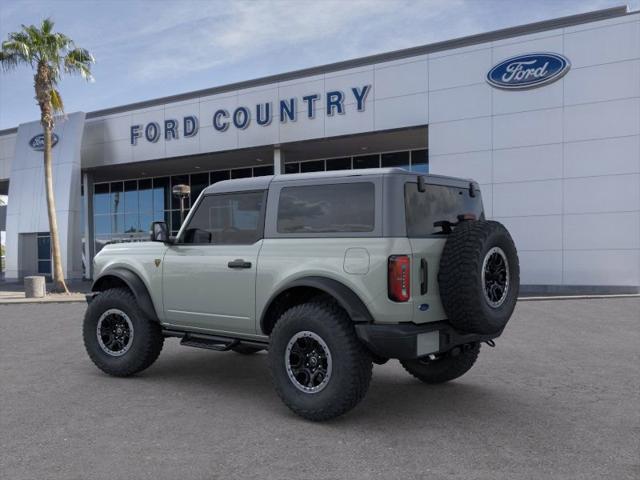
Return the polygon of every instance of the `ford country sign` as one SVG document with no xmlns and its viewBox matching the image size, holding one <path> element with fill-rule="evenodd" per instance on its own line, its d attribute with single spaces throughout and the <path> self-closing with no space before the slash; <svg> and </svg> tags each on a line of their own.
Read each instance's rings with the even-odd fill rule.
<svg viewBox="0 0 640 480">
<path fill-rule="evenodd" d="M 566 74 L 570 67 L 570 63 L 568 59 L 560 54 L 550 53 L 533 53 L 531 54 L 521 55 L 507 59 L 492 68 L 487 75 L 487 82 L 497 88 L 511 90 L 535 88 L 548 84 L 560 78 Z"/>
<path fill-rule="evenodd" d="M 29 144 L 34 150 L 39 151 L 44 151 L 45 145 L 44 134 L 38 134 L 31 138 Z M 51 145 L 52 149 L 59 141 L 59 137 L 54 133 L 52 133 Z"/>
</svg>

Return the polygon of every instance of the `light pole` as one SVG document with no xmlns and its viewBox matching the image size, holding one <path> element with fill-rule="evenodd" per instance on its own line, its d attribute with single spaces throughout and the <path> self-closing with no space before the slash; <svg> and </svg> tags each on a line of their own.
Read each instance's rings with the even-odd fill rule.
<svg viewBox="0 0 640 480">
<path fill-rule="evenodd" d="M 185 212 L 184 204 L 185 200 L 189 197 L 190 193 L 190 187 L 185 184 L 176 185 L 172 188 L 172 192 L 175 197 L 180 199 L 180 210 L 181 226 L 184 221 L 184 210 Z"/>
</svg>

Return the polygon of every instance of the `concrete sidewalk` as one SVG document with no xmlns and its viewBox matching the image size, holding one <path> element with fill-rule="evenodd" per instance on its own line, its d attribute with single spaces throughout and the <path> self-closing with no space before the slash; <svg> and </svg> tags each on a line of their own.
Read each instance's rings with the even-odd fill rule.
<svg viewBox="0 0 640 480">
<path fill-rule="evenodd" d="M 89 292 L 91 288 L 91 282 L 87 281 L 69 281 L 67 285 L 71 294 L 49 293 L 51 287 L 51 283 L 46 284 L 47 295 L 42 298 L 26 298 L 25 296 L 23 283 L 7 282 L 0 282 L 0 304 L 44 303 L 56 303 L 81 302 L 85 302 L 85 293 Z"/>
</svg>

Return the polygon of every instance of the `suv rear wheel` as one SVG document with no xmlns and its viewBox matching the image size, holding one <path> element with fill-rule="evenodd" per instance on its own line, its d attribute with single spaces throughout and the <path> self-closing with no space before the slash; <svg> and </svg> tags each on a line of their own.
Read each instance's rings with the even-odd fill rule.
<svg viewBox="0 0 640 480">
<path fill-rule="evenodd" d="M 471 369 L 475 362 L 478 356 L 480 348 L 480 344 L 476 343 L 472 345 L 464 345 L 458 354 L 447 353 L 440 357 L 434 359 L 424 358 L 412 360 L 404 360 L 400 361 L 405 370 L 418 379 L 429 384 L 434 384 L 443 383 L 458 378 Z"/>
<path fill-rule="evenodd" d="M 122 377 L 130 376 L 147 368 L 157 359 L 163 346 L 164 338 L 159 324 L 147 318 L 138 306 L 134 295 L 126 289 L 116 288 L 103 291 L 92 300 L 86 311 L 83 326 L 83 335 L 85 347 L 89 356 L 95 365 L 107 374 Z"/>
<path fill-rule="evenodd" d="M 357 338 L 351 321 L 345 311 L 331 301 L 318 301 L 295 306 L 285 312 L 278 320 L 271 335 L 271 343 L 269 349 L 269 364 L 277 393 L 286 405 L 297 414 L 312 421 L 328 420 L 343 414 L 355 407 L 367 392 L 372 373 L 371 357 Z"/>
</svg>

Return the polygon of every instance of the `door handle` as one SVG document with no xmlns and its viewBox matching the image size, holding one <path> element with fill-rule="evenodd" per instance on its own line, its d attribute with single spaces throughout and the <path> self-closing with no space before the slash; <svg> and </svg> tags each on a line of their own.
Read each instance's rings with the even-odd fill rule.
<svg viewBox="0 0 640 480">
<path fill-rule="evenodd" d="M 228 267 L 234 269 L 246 269 L 251 268 L 252 265 L 251 262 L 248 262 L 243 259 L 238 259 L 228 262 Z"/>
</svg>

